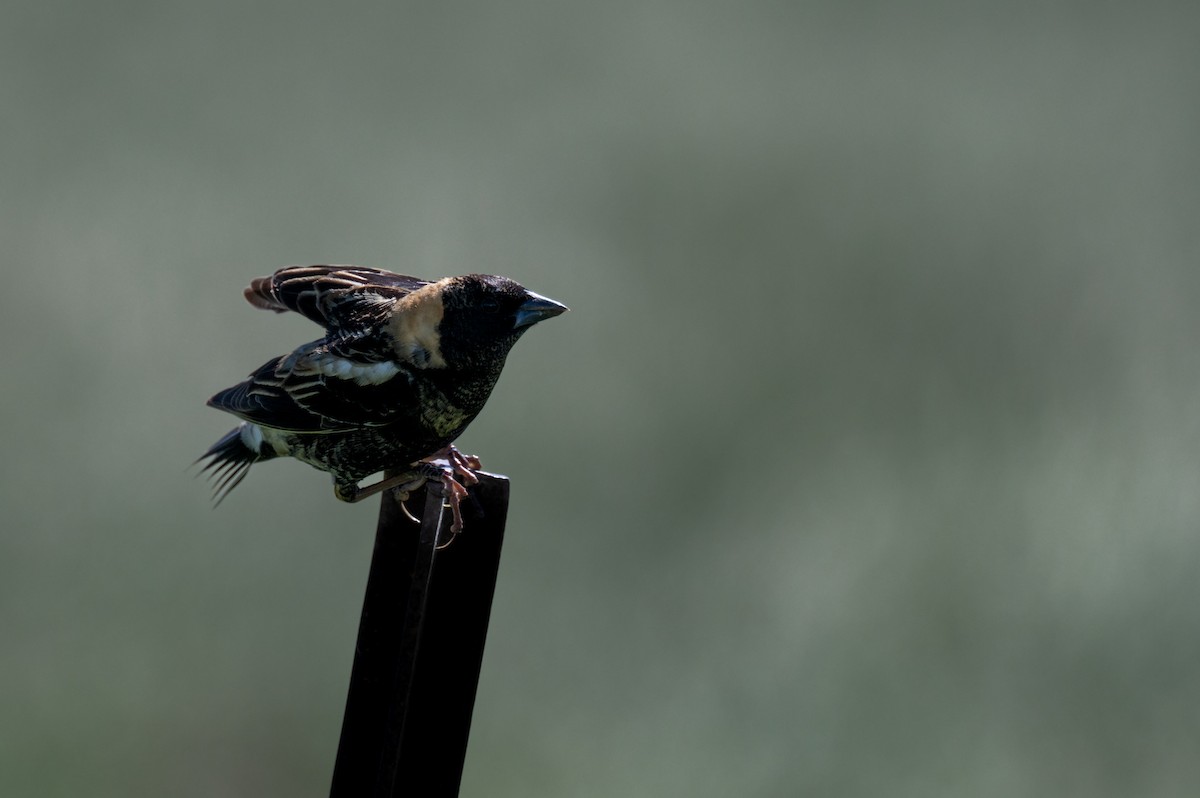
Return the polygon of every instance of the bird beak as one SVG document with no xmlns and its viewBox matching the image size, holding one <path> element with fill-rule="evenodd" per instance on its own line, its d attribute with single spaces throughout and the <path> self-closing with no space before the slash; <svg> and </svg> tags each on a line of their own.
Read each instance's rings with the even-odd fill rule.
<svg viewBox="0 0 1200 798">
<path fill-rule="evenodd" d="M 541 321 L 561 314 L 569 310 L 566 306 L 555 301 L 526 290 L 527 300 L 519 306 L 516 313 L 514 329 L 519 329 L 530 326 Z"/>
</svg>

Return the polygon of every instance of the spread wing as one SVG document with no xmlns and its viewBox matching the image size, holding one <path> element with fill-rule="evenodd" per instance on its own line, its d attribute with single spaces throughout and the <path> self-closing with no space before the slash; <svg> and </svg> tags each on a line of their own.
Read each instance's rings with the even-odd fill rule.
<svg viewBox="0 0 1200 798">
<path fill-rule="evenodd" d="M 406 367 L 389 360 L 374 362 L 344 357 L 322 340 L 304 345 L 289 355 L 273 359 L 251 374 L 247 380 L 212 397 L 207 404 L 254 423 L 273 428 L 311 433 L 330 432 L 390 424 L 409 416 L 415 417 L 421 405 L 421 398 Z"/>
<path fill-rule="evenodd" d="M 267 277 L 255 278 L 243 294 L 253 306 L 278 312 L 294 311 L 325 327 L 327 344 L 333 354 L 351 359 L 378 362 L 394 357 L 389 342 L 379 335 L 401 298 L 430 282 L 382 270 L 353 266 L 317 265 L 286 267 Z"/>
<path fill-rule="evenodd" d="M 255 278 L 244 291 L 244 296 L 253 306 L 277 312 L 294 311 L 317 323 L 325 326 L 361 302 L 376 304 L 383 300 L 395 300 L 429 283 L 427 281 L 382 270 L 363 267 L 331 265 L 285 267 L 266 277 Z"/>
</svg>

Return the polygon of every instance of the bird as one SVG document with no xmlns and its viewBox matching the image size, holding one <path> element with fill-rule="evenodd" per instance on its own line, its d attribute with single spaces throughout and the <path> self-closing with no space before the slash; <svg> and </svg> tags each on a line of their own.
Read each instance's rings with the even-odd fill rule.
<svg viewBox="0 0 1200 798">
<path fill-rule="evenodd" d="M 293 311 L 324 327 L 325 335 L 263 364 L 243 381 L 212 396 L 206 404 L 241 418 L 240 424 L 217 441 L 196 462 L 212 477 L 214 507 L 245 478 L 254 463 L 289 456 L 332 475 L 336 499 L 353 502 L 390 488 L 401 488 L 402 496 L 429 478 L 439 478 L 454 514 L 453 532 L 463 527 L 458 505 L 480 464 L 478 458 L 462 454 L 452 444 L 484 407 L 514 344 L 535 324 L 566 312 L 568 307 L 498 275 L 473 274 L 426 280 L 372 268 L 342 265 L 289 266 L 252 281 L 243 294 L 253 307 L 280 313 Z M 360 487 L 360 480 L 381 471 L 389 473 L 373 485 Z"/>
</svg>

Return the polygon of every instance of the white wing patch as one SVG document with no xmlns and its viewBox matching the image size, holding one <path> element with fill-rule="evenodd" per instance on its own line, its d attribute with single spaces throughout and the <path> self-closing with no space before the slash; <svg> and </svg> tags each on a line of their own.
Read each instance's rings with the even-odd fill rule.
<svg viewBox="0 0 1200 798">
<path fill-rule="evenodd" d="M 399 371 L 398 365 L 392 361 L 384 361 L 376 363 L 358 363 L 345 358 L 329 355 L 319 359 L 317 364 L 321 373 L 329 377 L 353 381 L 361 386 L 382 384 L 393 378 Z"/>
</svg>

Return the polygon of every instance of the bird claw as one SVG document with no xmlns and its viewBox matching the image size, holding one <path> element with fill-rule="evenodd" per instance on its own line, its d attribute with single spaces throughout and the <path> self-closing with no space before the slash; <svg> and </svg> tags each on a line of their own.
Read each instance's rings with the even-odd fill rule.
<svg viewBox="0 0 1200 798">
<path fill-rule="evenodd" d="M 444 549 L 463 531 L 463 519 L 461 511 L 461 501 L 469 495 L 467 486 L 478 484 L 480 480 L 474 471 L 483 467 L 478 456 L 464 454 L 451 444 L 443 449 L 419 462 L 437 469 L 440 480 L 444 502 L 443 506 L 451 510 L 452 518 L 450 529 L 451 536 L 447 542 L 438 547 Z M 444 461 L 446 465 L 441 465 L 439 461 Z"/>
<path fill-rule="evenodd" d="M 463 520 L 461 512 L 461 500 L 468 496 L 468 490 L 450 474 L 444 473 L 441 480 L 444 500 L 443 507 L 451 509 L 452 521 L 450 528 L 451 537 L 440 548 L 446 548 L 463 530 Z M 472 478 L 478 483 L 477 478 L 472 474 Z"/>
<path fill-rule="evenodd" d="M 483 467 L 478 456 L 464 454 L 451 444 L 436 453 L 413 464 L 412 469 L 396 475 L 386 476 L 375 483 L 361 487 L 355 482 L 335 482 L 334 489 L 335 495 L 340 501 L 357 502 L 388 489 L 394 489 L 402 511 L 415 524 L 421 521 L 408 510 L 406 503 L 412 493 L 432 479 L 437 479 L 441 488 L 443 499 L 443 507 L 451 510 L 452 522 L 449 529 L 451 536 L 440 548 L 447 547 L 464 528 L 460 502 L 469 495 L 467 486 L 478 484 L 480 480 L 474 471 Z"/>
<path fill-rule="evenodd" d="M 395 495 L 396 500 L 405 516 L 415 524 L 421 524 L 420 520 L 408 509 L 407 504 L 412 492 L 417 490 L 427 482 L 428 476 L 418 473 L 415 477 L 394 487 Z M 402 476 L 409 477 L 413 477 L 413 473 L 407 473 Z"/>
<path fill-rule="evenodd" d="M 398 489 L 396 498 L 402 511 L 407 518 L 415 524 L 420 524 L 420 520 L 408 509 L 406 502 L 410 497 L 410 493 Z"/>
<path fill-rule="evenodd" d="M 483 467 L 478 456 L 463 453 L 451 444 L 419 462 L 430 463 L 436 465 L 438 460 L 444 460 L 447 464 L 453 475 L 459 476 L 466 485 L 478 484 L 479 480 L 475 472 Z"/>
</svg>

